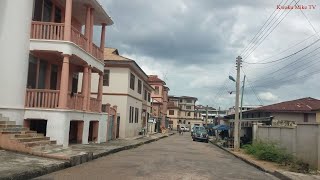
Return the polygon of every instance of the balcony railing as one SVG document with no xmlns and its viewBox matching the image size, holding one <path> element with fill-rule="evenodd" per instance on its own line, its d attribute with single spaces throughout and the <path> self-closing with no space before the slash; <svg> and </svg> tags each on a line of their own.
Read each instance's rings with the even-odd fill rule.
<svg viewBox="0 0 320 180">
<path fill-rule="evenodd" d="M 72 27 L 71 36 L 71 41 L 73 42 L 82 48 L 82 49 L 87 50 L 87 43 L 88 39 L 76 29 L 77 28 Z"/>
<path fill-rule="evenodd" d="M 59 90 L 53 90 L 35 89 L 27 89 L 26 95 L 25 106 L 25 107 L 30 108 L 56 108 L 58 107 L 59 95 Z"/>
<path fill-rule="evenodd" d="M 34 21 L 33 23 L 32 21 L 31 32 L 31 39 L 38 39 L 55 40 L 64 40 L 64 24 L 62 23 L 41 22 L 40 22 Z"/>
<path fill-rule="evenodd" d="M 37 89 L 27 89 L 26 92 L 25 107 L 28 108 L 39 108 L 50 109 L 54 109 L 58 108 L 59 100 L 59 95 L 60 91 L 59 90 Z M 68 96 L 67 108 L 73 110 L 78 110 L 82 111 L 83 110 L 83 106 L 84 98 L 81 94 L 72 94 L 71 96 L 70 92 Z M 100 101 L 95 98 L 90 98 L 90 104 L 89 111 L 94 112 L 100 112 L 101 108 L 101 104 Z"/>
<path fill-rule="evenodd" d="M 65 25 L 62 23 L 42 22 L 37 21 L 33 21 L 31 27 L 31 31 L 30 38 L 33 39 L 52 40 L 56 40 L 63 41 L 64 39 L 64 33 Z M 71 27 L 71 41 L 93 56 L 99 60 L 103 60 L 103 51 L 97 46 L 93 43 L 92 42 L 92 47 L 87 49 L 87 43 L 88 39 L 79 31 L 74 27 Z M 91 48 L 91 52 L 90 51 Z"/>
<path fill-rule="evenodd" d="M 95 98 L 92 98 L 91 96 L 90 101 L 90 109 L 89 107 L 90 111 L 95 112 L 99 112 L 101 109 L 101 105 L 99 100 Z"/>
<path fill-rule="evenodd" d="M 78 110 L 82 110 L 83 108 L 83 103 L 84 97 L 80 94 L 69 94 L 68 99 L 68 108 L 71 109 Z"/>
</svg>

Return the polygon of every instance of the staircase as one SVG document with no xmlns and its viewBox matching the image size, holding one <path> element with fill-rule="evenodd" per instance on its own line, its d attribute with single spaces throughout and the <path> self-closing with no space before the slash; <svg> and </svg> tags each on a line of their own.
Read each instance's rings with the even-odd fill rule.
<svg viewBox="0 0 320 180">
<path fill-rule="evenodd" d="M 91 160 L 88 153 L 84 152 L 78 152 L 80 151 L 75 152 L 70 149 L 66 147 L 62 147 L 62 145 L 57 145 L 55 140 L 50 140 L 50 138 L 36 132 L 37 131 L 32 131 L 28 128 L 26 128 L 21 125 L 16 125 L 16 121 L 9 121 L 9 118 L 3 117 L 0 113 L 0 148 L 7 150 L 19 152 L 26 153 L 38 156 L 57 159 L 64 160 L 70 160 L 71 164 L 73 163 L 72 160 L 76 157 L 84 159 Z M 79 162 L 75 162 L 76 164 Z"/>
</svg>

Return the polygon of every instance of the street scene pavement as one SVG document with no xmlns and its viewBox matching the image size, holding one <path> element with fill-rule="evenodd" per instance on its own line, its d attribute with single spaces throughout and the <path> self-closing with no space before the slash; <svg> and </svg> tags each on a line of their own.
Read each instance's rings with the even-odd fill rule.
<svg viewBox="0 0 320 180">
<path fill-rule="evenodd" d="M 189 132 L 182 135 L 174 135 L 164 139 L 129 150 L 117 153 L 91 161 L 87 163 L 60 171 L 37 178 L 38 179 L 125 179 L 224 179 L 228 180 L 235 179 L 253 179 L 257 180 L 278 179 L 273 176 L 257 169 L 249 165 L 215 146 L 210 143 L 198 142 L 193 142 Z"/>
</svg>

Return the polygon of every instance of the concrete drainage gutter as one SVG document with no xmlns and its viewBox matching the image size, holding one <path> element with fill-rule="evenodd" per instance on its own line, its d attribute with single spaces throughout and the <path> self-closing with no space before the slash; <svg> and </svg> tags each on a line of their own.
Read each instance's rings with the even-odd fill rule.
<svg viewBox="0 0 320 180">
<path fill-rule="evenodd" d="M 234 156 L 239 159 L 256 168 L 262 171 L 270 174 L 282 180 L 293 180 L 293 179 L 287 176 L 279 171 L 271 171 L 248 160 L 242 157 L 235 154 L 231 151 L 215 143 L 212 140 L 210 141 L 209 142 L 223 150 Z"/>
<path fill-rule="evenodd" d="M 148 144 L 170 136 L 175 134 L 174 133 L 170 133 L 167 135 L 163 136 L 152 139 L 134 144 L 120 147 L 114 149 L 108 150 L 104 152 L 93 155 L 93 152 L 88 152 L 81 155 L 71 157 L 69 161 L 61 162 L 63 163 L 48 166 L 44 166 L 40 168 L 32 170 L 14 174 L 10 174 L 0 177 L 0 180 L 23 180 L 35 178 L 41 176 L 71 167 L 75 166 L 91 161 L 91 160 L 106 156 L 122 151 L 131 149 L 136 148 L 144 144 Z"/>
</svg>

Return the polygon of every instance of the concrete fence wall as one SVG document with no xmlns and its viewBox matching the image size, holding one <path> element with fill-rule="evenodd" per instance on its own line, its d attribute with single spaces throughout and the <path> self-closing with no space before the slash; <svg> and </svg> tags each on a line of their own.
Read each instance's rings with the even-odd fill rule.
<svg viewBox="0 0 320 180">
<path fill-rule="evenodd" d="M 291 153 L 301 160 L 309 164 L 315 168 L 320 169 L 320 124 L 299 124 L 295 127 L 284 127 L 264 126 L 257 124 L 253 124 L 253 138 L 257 140 L 266 141 L 276 142 L 280 147 L 285 148 L 287 152 Z"/>
</svg>

